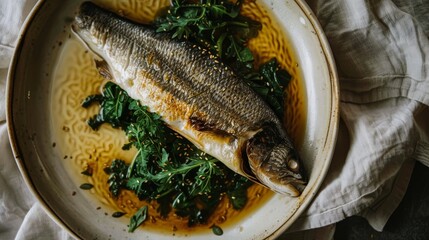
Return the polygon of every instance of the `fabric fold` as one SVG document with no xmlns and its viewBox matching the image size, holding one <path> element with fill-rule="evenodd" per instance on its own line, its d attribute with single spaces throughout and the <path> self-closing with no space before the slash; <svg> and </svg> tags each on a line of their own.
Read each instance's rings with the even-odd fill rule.
<svg viewBox="0 0 429 240">
<path fill-rule="evenodd" d="M 415 100 L 428 105 L 429 87 L 428 75 L 429 63 L 429 40 L 423 29 L 413 16 L 401 10 L 392 2 L 387 0 L 381 1 L 374 1 L 360 0 L 352 1 L 342 0 L 334 4 L 324 3 L 310 4 L 319 7 L 315 12 L 324 29 L 333 50 L 340 77 L 341 100 L 346 102 L 367 103 L 395 97 L 403 97 Z"/>
<path fill-rule="evenodd" d="M 43 208 L 36 202 L 30 209 L 26 215 L 21 226 L 16 234 L 15 240 L 41 239 L 47 239 L 70 240 L 75 239 L 69 235 L 66 231 L 61 229 L 45 212 Z"/>
<path fill-rule="evenodd" d="M 313 0 L 309 2 L 324 29 L 337 64 L 341 91 L 341 115 L 344 125 L 340 130 L 336 152 L 328 175 L 320 191 L 308 209 L 292 227 L 291 231 L 320 227 L 331 224 L 353 215 L 363 215 L 375 229 L 381 231 L 388 219 L 403 197 L 410 178 L 415 160 L 425 161 L 429 150 L 421 146 L 423 136 L 429 133 L 428 129 L 422 129 L 420 123 L 426 116 L 428 111 L 429 83 L 429 41 L 423 29 L 411 15 L 398 8 L 392 1 L 346 0 L 333 2 Z M 338 155 L 339 148 L 343 153 Z"/>
</svg>

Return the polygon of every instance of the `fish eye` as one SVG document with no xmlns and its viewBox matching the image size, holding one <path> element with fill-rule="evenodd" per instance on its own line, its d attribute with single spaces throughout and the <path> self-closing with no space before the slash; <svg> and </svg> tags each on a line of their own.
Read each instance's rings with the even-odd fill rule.
<svg viewBox="0 0 429 240">
<path fill-rule="evenodd" d="M 298 164 L 299 163 L 295 160 L 289 160 L 287 164 L 288 164 L 289 169 L 293 171 L 297 171 L 299 167 Z"/>
</svg>

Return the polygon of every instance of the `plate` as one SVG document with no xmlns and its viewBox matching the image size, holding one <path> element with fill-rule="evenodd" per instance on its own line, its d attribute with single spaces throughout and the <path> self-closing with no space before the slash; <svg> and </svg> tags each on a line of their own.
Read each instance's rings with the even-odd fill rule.
<svg viewBox="0 0 429 240">
<path fill-rule="evenodd" d="M 8 76 L 7 97 L 7 116 L 9 135 L 16 162 L 28 186 L 53 220 L 75 237 L 85 239 L 168 239 L 185 237 L 191 239 L 218 239 L 210 230 L 182 232 L 174 230 L 164 231 L 140 228 L 133 233 L 126 232 L 128 219 L 124 218 L 117 219 L 110 216 L 114 209 L 108 207 L 110 199 L 97 197 L 97 193 L 79 189 L 83 176 L 76 177 L 70 162 L 85 165 L 84 161 L 79 160 L 68 161 L 74 156 L 68 155 L 69 143 L 62 138 L 69 129 L 65 126 L 58 132 L 61 123 L 57 116 L 61 114 L 62 105 L 77 104 L 66 99 L 57 101 L 58 87 L 62 86 L 60 69 L 64 62 L 64 52 L 73 42 L 73 37 L 70 31 L 70 24 L 81 2 L 69 0 L 63 1 L 44 0 L 38 2 L 23 26 Z M 246 215 L 223 227 L 223 238 L 256 239 L 273 239 L 279 237 L 294 222 L 310 203 L 320 187 L 329 167 L 335 145 L 338 128 L 338 83 L 334 61 L 324 34 L 310 9 L 304 2 L 297 0 L 261 0 L 256 3 L 267 11 L 274 22 L 268 22 L 269 26 L 274 23 L 287 41 L 286 56 L 293 56 L 289 62 L 289 70 L 293 68 L 298 88 L 302 89 L 302 111 L 301 124 L 295 124 L 298 130 L 293 128 L 288 130 L 295 132 L 298 149 L 309 176 L 309 183 L 300 197 L 295 198 L 274 194 L 252 209 Z M 155 9 L 162 1 L 100 0 L 95 2 L 110 6 L 126 16 L 130 7 L 134 9 L 143 9 L 145 4 L 154 4 Z M 154 11 L 143 12 L 141 21 Z M 69 110 L 66 114 L 73 116 L 75 112 Z M 79 138 L 75 141 L 86 141 Z"/>
</svg>

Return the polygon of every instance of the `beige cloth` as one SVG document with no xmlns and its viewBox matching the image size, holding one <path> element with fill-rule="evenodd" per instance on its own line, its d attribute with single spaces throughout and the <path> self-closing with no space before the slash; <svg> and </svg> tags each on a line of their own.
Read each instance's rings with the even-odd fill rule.
<svg viewBox="0 0 429 240">
<path fill-rule="evenodd" d="M 331 46 L 337 64 L 341 93 L 341 128 L 334 160 L 321 190 L 308 209 L 293 226 L 292 230 L 315 228 L 331 224 L 353 215 L 363 215 L 375 229 L 382 230 L 388 219 L 403 197 L 412 171 L 414 161 L 418 160 L 427 165 L 429 161 L 429 125 L 427 119 L 429 119 L 429 1 L 381 0 L 340 0 L 334 1 L 320 0 L 308 0 L 323 28 Z"/>
</svg>

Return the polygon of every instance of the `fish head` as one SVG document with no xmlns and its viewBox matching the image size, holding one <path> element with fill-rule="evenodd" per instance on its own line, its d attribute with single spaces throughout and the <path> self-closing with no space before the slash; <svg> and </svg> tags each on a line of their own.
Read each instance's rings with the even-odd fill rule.
<svg viewBox="0 0 429 240">
<path fill-rule="evenodd" d="M 289 139 L 278 134 L 274 128 L 265 128 L 248 141 L 246 148 L 248 163 L 252 172 L 259 181 L 262 184 L 276 192 L 296 197 L 300 195 L 304 189 L 307 183 L 306 176 L 303 165 L 293 145 Z"/>
<path fill-rule="evenodd" d="M 271 152 L 265 157 L 260 165 L 258 170 L 256 173 L 258 179 L 270 188 L 277 192 L 294 196 L 299 196 L 307 184 L 301 162 L 297 155 L 295 150 L 289 148 L 288 144 L 280 143 L 272 148 Z"/>
</svg>

